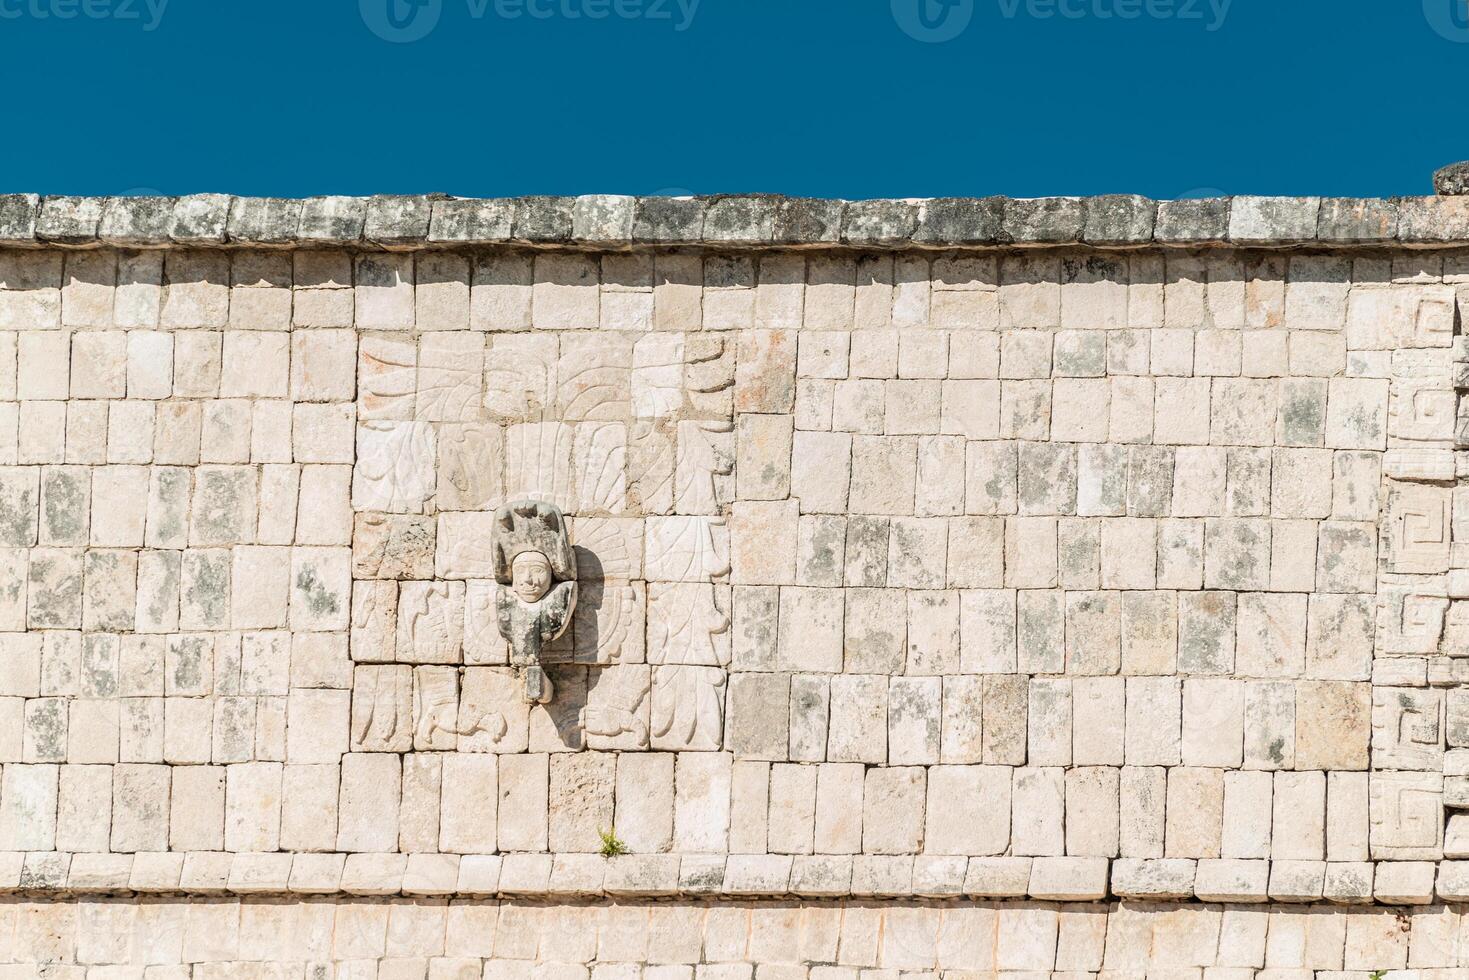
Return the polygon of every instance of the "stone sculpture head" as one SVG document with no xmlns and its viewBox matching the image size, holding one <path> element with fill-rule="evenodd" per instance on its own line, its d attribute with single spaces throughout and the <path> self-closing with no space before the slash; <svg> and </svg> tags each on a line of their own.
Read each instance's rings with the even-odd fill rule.
<svg viewBox="0 0 1469 980">
<path fill-rule="evenodd" d="M 525 551 L 516 556 L 512 563 L 512 589 L 520 600 L 528 604 L 534 604 L 544 597 L 552 585 L 553 575 L 550 560 L 540 551 Z"/>
</svg>

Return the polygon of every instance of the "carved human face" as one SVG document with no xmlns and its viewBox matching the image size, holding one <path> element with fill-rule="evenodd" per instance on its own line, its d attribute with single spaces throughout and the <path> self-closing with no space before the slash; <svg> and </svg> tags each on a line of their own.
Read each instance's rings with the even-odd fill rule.
<svg viewBox="0 0 1469 980">
<path fill-rule="evenodd" d="M 538 552 L 524 552 L 516 557 L 512 564 L 512 590 L 524 603 L 535 603 L 545 596 L 551 585 L 551 569 L 549 561 L 546 556 Z"/>
</svg>

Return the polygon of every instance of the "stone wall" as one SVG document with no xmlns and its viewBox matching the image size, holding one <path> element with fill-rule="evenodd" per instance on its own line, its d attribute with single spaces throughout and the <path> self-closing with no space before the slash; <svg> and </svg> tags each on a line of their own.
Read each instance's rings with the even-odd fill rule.
<svg viewBox="0 0 1469 980">
<path fill-rule="evenodd" d="M 645 248 L 121 249 L 105 245 L 0 251 L 0 889 L 59 896 L 103 893 L 595 897 L 1111 899 L 1417 903 L 1468 898 L 1469 712 L 1469 561 L 1455 444 L 1466 351 L 1457 335 L 1469 260 L 1464 250 L 1048 247 L 932 250 Z M 528 706 L 497 626 L 489 545 L 494 508 L 528 496 L 565 509 L 582 574 L 574 623 L 547 655 L 555 699 Z M 0 929 L 49 916 L 140 915 L 152 904 L 0 905 Z M 1014 905 L 1015 915 L 1068 919 L 1051 906 Z M 1052 963 L 975 969 L 1098 970 Z M 417 908 L 343 901 L 340 910 Z"/>
<path fill-rule="evenodd" d="M 541 904 L 424 900 L 283 902 L 233 899 L 164 899 L 143 901 L 84 899 L 78 902 L 0 901 L 0 977 L 117 980 L 241 980 L 361 978 L 384 980 L 837 980 L 881 980 L 942 975 L 957 980 L 1056 976 L 1057 980 L 1158 976 L 1247 980 L 1263 968 L 1275 980 L 1365 980 L 1388 970 L 1420 980 L 1456 980 L 1469 963 L 1463 910 L 1432 905 L 1415 909 L 1177 904 L 1048 905 L 1041 903 L 793 903 Z"/>
</svg>

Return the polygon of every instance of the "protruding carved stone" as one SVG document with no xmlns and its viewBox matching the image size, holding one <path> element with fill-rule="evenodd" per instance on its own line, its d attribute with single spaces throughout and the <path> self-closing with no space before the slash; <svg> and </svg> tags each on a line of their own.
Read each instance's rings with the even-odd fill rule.
<svg viewBox="0 0 1469 980">
<path fill-rule="evenodd" d="M 570 626 L 577 599 L 577 567 L 564 516 L 556 506 L 532 500 L 504 505 L 495 514 L 492 548 L 493 567 L 497 583 L 496 606 L 500 632 L 509 644 L 511 664 L 524 671 L 526 700 L 537 703 L 549 702 L 553 694 L 541 664 L 543 648 L 561 636 Z"/>
</svg>

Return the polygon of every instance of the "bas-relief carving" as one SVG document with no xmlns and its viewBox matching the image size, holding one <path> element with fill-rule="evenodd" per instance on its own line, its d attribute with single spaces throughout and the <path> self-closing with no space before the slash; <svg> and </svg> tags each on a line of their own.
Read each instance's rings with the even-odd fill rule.
<svg viewBox="0 0 1469 980">
<path fill-rule="evenodd" d="M 651 748 L 658 749 L 704 751 L 718 751 L 722 746 L 727 671 L 721 667 L 675 665 L 652 667 Z"/>
<path fill-rule="evenodd" d="M 543 422 L 514 425 L 507 430 L 505 451 L 506 469 L 505 491 L 510 498 L 539 500 L 555 504 L 566 512 L 580 514 L 625 512 L 627 505 L 627 429 L 623 422 L 591 422 L 585 423 Z"/>
<path fill-rule="evenodd" d="M 633 341 L 623 334 L 606 333 L 586 336 L 563 334 L 557 367 L 558 381 L 557 402 L 561 419 L 570 421 L 622 419 L 626 417 L 629 402 L 633 361 Z"/>
<path fill-rule="evenodd" d="M 580 719 L 586 734 L 587 747 L 598 750 L 641 750 L 649 747 L 651 675 L 649 666 L 640 664 L 621 664 L 590 671 L 586 703 Z"/>
<path fill-rule="evenodd" d="M 352 658 L 358 662 L 373 662 L 390 663 L 396 659 L 397 641 L 397 610 L 398 584 L 392 581 L 360 581 L 353 582 L 353 596 L 349 644 Z"/>
<path fill-rule="evenodd" d="M 495 580 L 500 587 L 496 595 L 496 609 L 500 632 L 509 646 L 511 664 L 523 672 L 526 700 L 543 703 L 552 699 L 549 682 L 542 665 L 542 650 L 568 630 L 577 601 L 577 565 L 564 516 L 554 505 L 533 501 L 523 501 L 501 507 L 494 516 L 492 552 Z"/>
<path fill-rule="evenodd" d="M 1370 775 L 1369 810 L 1371 857 L 1375 860 L 1437 860 L 1442 857 L 1444 814 L 1443 803 L 1443 776 L 1439 773 L 1413 772 L 1375 772 Z"/>
<path fill-rule="evenodd" d="M 501 498 L 503 483 L 501 468 L 503 463 L 502 429 L 492 424 L 447 424 L 439 426 L 438 441 L 437 505 L 440 511 L 480 511 L 492 509 Z"/>
<path fill-rule="evenodd" d="M 630 379 L 632 412 L 636 418 L 666 419 L 676 412 L 684 403 L 683 382 L 685 343 L 684 337 L 681 333 L 664 332 L 648 334 L 638 339 L 633 349 L 633 366 Z"/>
<path fill-rule="evenodd" d="M 478 333 L 451 333 L 423 337 L 419 353 L 415 417 L 420 420 L 439 422 L 472 422 L 479 418 L 482 405 L 484 340 Z"/>
<path fill-rule="evenodd" d="M 414 674 L 414 749 L 420 751 L 452 751 L 458 747 L 459 672 L 455 667 L 425 666 L 416 668 Z"/>
<path fill-rule="evenodd" d="M 1448 571 L 1450 552 L 1450 532 L 1451 490 L 1446 487 L 1399 484 L 1391 489 L 1388 502 L 1387 531 L 1389 538 L 1388 557 L 1391 571 L 1396 573 L 1435 574 Z"/>
<path fill-rule="evenodd" d="M 408 663 L 459 663 L 462 651 L 465 585 L 461 582 L 442 582 L 402 582 L 398 598 L 398 661 Z"/>
<path fill-rule="evenodd" d="M 390 511 L 461 511 L 469 523 L 440 520 L 435 575 L 469 579 L 462 584 L 405 582 L 399 595 L 376 590 L 354 600 L 353 637 L 370 657 L 404 663 L 527 664 L 533 658 L 515 654 L 503 633 L 527 639 L 542 636 L 534 665 L 571 662 L 594 665 L 581 715 L 590 739 L 632 747 L 719 748 L 729 648 L 729 588 L 714 583 L 728 572 L 728 533 L 719 515 L 733 493 L 734 435 L 730 417 L 734 351 L 724 338 L 669 334 L 642 336 L 492 336 L 481 373 L 453 357 L 389 340 L 371 347 L 363 358 L 364 396 L 387 423 L 363 428 L 366 465 L 359 467 L 354 505 Z M 588 518 L 577 539 L 583 561 L 596 562 L 578 586 L 578 600 L 552 612 L 548 628 L 516 629 L 516 613 L 531 604 L 515 593 L 515 568 L 494 583 L 475 556 L 482 534 L 473 518 L 507 496 L 557 505 L 579 514 L 659 513 L 684 515 L 649 531 L 648 566 L 643 568 L 643 521 Z M 416 689 L 431 728 L 415 732 L 424 745 L 466 745 L 462 697 L 457 722 L 448 721 L 448 684 L 435 672 Z M 642 666 L 653 649 L 659 669 L 603 675 L 607 667 Z M 469 403 L 477 401 L 497 424 L 476 423 Z"/>
<path fill-rule="evenodd" d="M 413 418 L 417 387 L 417 352 L 414 340 L 369 335 L 363 335 L 359 343 L 358 380 L 358 416 L 360 420 L 409 420 Z"/>
<path fill-rule="evenodd" d="M 404 665 L 365 665 L 355 668 L 352 694 L 351 719 L 352 748 L 356 751 L 377 752 L 407 752 L 413 747 L 413 673 L 411 667 Z"/>
<path fill-rule="evenodd" d="M 1372 740 L 1372 763 L 1374 769 L 1442 772 L 1444 758 L 1443 721 L 1443 692 L 1427 689 L 1377 687 L 1373 689 Z"/>
<path fill-rule="evenodd" d="M 526 751 L 530 705 L 524 697 L 524 683 L 512 668 L 466 668 L 458 714 L 459 750 L 465 752 L 513 753 Z"/>
<path fill-rule="evenodd" d="M 422 513 L 435 492 L 435 442 L 433 426 L 422 422 L 370 421 L 359 424 L 357 432 L 357 458 L 353 474 L 352 501 L 355 510 L 406 513 Z"/>
<path fill-rule="evenodd" d="M 558 340 L 556 334 L 502 334 L 492 337 L 486 363 L 485 409 L 492 418 L 506 422 L 531 422 L 544 419 L 554 406 L 557 388 Z"/>
</svg>

